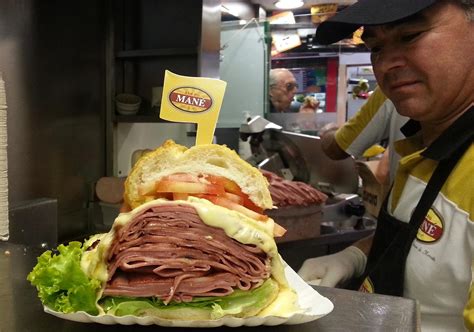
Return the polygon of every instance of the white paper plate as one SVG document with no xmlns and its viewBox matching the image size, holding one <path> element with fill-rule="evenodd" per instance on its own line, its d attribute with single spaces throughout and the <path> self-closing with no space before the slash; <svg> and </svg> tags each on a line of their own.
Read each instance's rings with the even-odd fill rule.
<svg viewBox="0 0 474 332">
<path fill-rule="evenodd" d="M 289 317 L 281 317 L 271 316 L 244 318 L 226 317 L 216 320 L 208 320 L 204 321 L 190 320 L 175 321 L 152 317 L 146 317 L 126 316 L 120 317 L 109 315 L 92 316 L 84 312 L 79 312 L 67 314 L 54 311 L 47 307 L 43 307 L 45 312 L 63 319 L 79 322 L 90 323 L 91 322 L 110 325 L 115 324 L 130 325 L 134 324 L 182 327 L 212 327 L 225 326 L 234 327 L 243 326 L 276 325 L 285 324 L 292 325 L 306 323 L 320 318 L 330 313 L 333 309 L 333 303 L 328 299 L 324 297 L 303 281 L 290 267 L 286 265 L 285 272 L 287 279 L 292 288 L 296 291 L 300 308 L 305 312 L 295 314 Z"/>
</svg>

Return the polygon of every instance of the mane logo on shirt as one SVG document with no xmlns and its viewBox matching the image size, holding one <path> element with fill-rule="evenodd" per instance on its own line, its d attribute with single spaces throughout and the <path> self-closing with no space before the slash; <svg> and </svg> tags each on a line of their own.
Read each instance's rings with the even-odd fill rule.
<svg viewBox="0 0 474 332">
<path fill-rule="evenodd" d="M 366 277 L 368 278 L 365 278 L 362 284 L 359 289 L 359 292 L 370 293 L 374 293 L 374 286 L 370 277 Z"/>
<path fill-rule="evenodd" d="M 430 209 L 425 217 L 425 218 L 417 232 L 417 239 L 423 242 L 430 243 L 435 242 L 441 238 L 443 234 L 444 228 L 443 222 L 440 216 L 434 209 Z"/>
</svg>

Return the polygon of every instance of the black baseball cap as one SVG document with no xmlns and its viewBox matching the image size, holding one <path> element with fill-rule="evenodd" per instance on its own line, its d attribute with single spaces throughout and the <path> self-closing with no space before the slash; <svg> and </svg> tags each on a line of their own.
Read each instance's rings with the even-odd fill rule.
<svg viewBox="0 0 474 332">
<path fill-rule="evenodd" d="M 372 25 L 381 25 L 397 21 L 408 17 L 434 4 L 438 0 L 359 0 L 358 2 L 340 11 L 330 18 L 319 25 L 316 32 L 316 40 L 319 44 L 326 45 L 334 43 L 348 37 L 361 26 Z"/>
</svg>

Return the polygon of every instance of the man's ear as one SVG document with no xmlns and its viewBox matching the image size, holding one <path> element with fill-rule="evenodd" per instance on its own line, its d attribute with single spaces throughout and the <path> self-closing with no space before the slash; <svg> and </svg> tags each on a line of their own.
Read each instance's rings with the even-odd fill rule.
<svg viewBox="0 0 474 332">
<path fill-rule="evenodd" d="M 269 89 L 269 96 L 272 97 L 273 97 L 273 89 L 271 86 Z"/>
</svg>

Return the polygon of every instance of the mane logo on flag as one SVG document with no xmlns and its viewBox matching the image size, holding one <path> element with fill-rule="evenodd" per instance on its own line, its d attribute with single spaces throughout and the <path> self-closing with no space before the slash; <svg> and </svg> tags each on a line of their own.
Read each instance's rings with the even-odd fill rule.
<svg viewBox="0 0 474 332">
<path fill-rule="evenodd" d="M 192 87 L 180 87 L 171 91 L 169 95 L 169 99 L 172 105 L 181 110 L 186 112 L 195 113 L 200 113 L 209 110 L 213 103 L 212 99 L 210 95 L 204 91 L 200 89 Z"/>
</svg>

